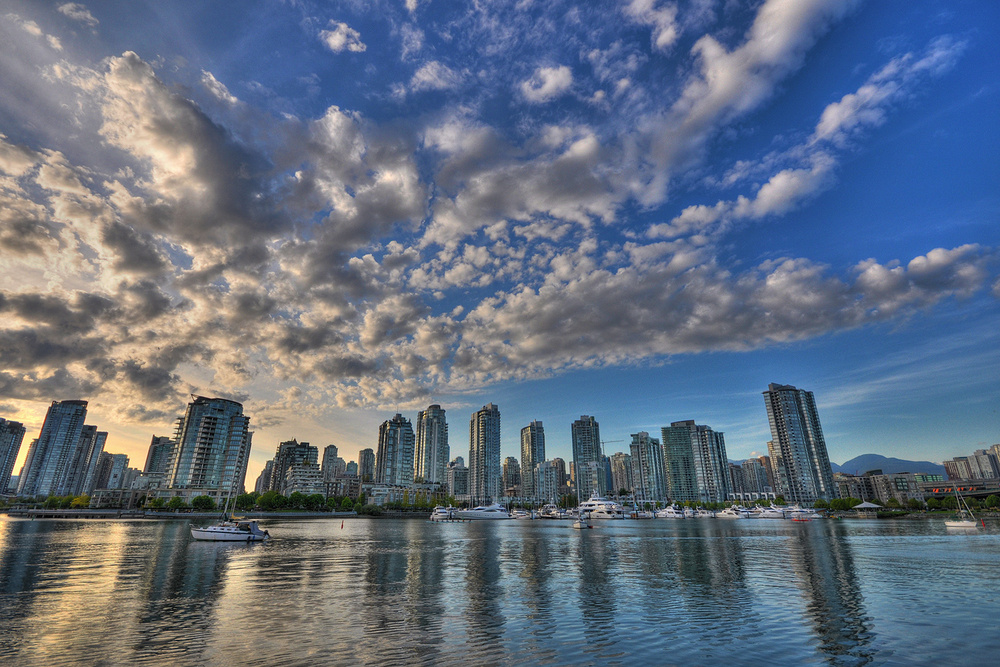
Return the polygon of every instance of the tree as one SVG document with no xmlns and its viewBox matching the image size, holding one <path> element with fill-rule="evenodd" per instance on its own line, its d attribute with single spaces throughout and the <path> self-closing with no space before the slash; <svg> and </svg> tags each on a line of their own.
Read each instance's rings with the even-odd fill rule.
<svg viewBox="0 0 1000 667">
<path fill-rule="evenodd" d="M 61 502 L 61 498 L 57 496 L 49 496 L 45 501 L 44 505 L 46 509 L 54 509 L 59 508 Z"/>
<path fill-rule="evenodd" d="M 340 510 L 344 511 L 348 511 L 355 510 L 355 503 L 349 497 L 345 496 L 341 504 Z"/>
<path fill-rule="evenodd" d="M 89 507 L 90 501 L 89 495 L 83 495 L 73 498 L 71 504 L 71 508 L 78 509 L 83 509 Z"/>
<path fill-rule="evenodd" d="M 310 494 L 303 499 L 303 504 L 306 510 L 311 511 L 319 511 L 325 504 L 325 499 L 322 494 Z"/>
<path fill-rule="evenodd" d="M 235 501 L 235 507 L 242 511 L 251 511 L 256 505 L 259 494 L 255 492 L 239 494 Z"/>
<path fill-rule="evenodd" d="M 191 505 L 194 510 L 200 512 L 209 512 L 215 509 L 216 503 L 209 495 L 199 495 L 191 499 Z"/>
<path fill-rule="evenodd" d="M 926 505 L 929 510 L 937 510 L 942 508 L 941 500 L 935 497 L 931 497 L 926 500 Z"/>
<path fill-rule="evenodd" d="M 182 498 L 178 496 L 173 496 L 167 503 L 167 507 L 171 510 L 176 511 L 187 506 Z"/>
<path fill-rule="evenodd" d="M 777 495 L 774 501 L 775 505 L 786 505 L 786 501 L 783 495 Z"/>
<path fill-rule="evenodd" d="M 813 505 L 814 509 L 827 509 L 830 507 L 830 503 L 826 500 L 821 498 L 816 500 Z"/>
<path fill-rule="evenodd" d="M 158 497 L 149 500 L 147 506 L 151 509 L 158 510 L 163 508 L 166 504 L 165 499 Z"/>
<path fill-rule="evenodd" d="M 304 506 L 306 495 L 300 492 L 295 491 L 288 498 L 288 507 L 295 509 L 302 509 Z"/>
<path fill-rule="evenodd" d="M 889 508 L 895 509 L 899 509 L 901 506 L 900 502 L 894 497 L 888 500 L 886 504 Z"/>
<path fill-rule="evenodd" d="M 264 511 L 273 511 L 283 508 L 287 503 L 287 499 L 282 495 L 277 492 L 272 490 L 265 493 L 260 496 L 257 501 L 257 505 Z"/>
<path fill-rule="evenodd" d="M 986 507 L 991 508 L 995 508 L 1000 507 L 1000 497 L 995 494 L 992 494 L 987 497 L 985 501 Z"/>
<path fill-rule="evenodd" d="M 917 510 L 923 509 L 925 503 L 918 498 L 912 497 L 907 501 L 907 505 L 910 509 Z"/>
</svg>

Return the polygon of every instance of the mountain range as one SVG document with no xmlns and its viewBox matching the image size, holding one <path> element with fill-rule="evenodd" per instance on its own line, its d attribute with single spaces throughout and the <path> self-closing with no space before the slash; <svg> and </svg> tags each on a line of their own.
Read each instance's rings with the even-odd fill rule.
<svg viewBox="0 0 1000 667">
<path fill-rule="evenodd" d="M 856 475 L 861 475 L 872 470 L 882 470 L 882 474 L 892 474 L 904 472 L 946 475 L 943 465 L 927 461 L 913 461 L 873 454 L 864 454 L 853 458 L 840 465 L 831 462 L 832 471 Z M 731 463 L 739 464 L 743 462 L 730 460 Z"/>
<path fill-rule="evenodd" d="M 832 471 L 858 475 L 871 470 L 881 469 L 884 474 L 891 474 L 903 472 L 934 474 L 945 475 L 944 465 L 927 461 L 914 461 L 906 460 L 874 454 L 863 454 L 851 459 L 840 465 L 831 462 Z"/>
</svg>

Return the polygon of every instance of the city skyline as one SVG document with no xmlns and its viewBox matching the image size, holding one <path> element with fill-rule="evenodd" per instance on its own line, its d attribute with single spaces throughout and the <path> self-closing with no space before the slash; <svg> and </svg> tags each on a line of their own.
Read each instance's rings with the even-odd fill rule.
<svg viewBox="0 0 1000 667">
<path fill-rule="evenodd" d="M 337 446 L 345 460 L 376 446 L 379 423 L 442 404 L 459 424 L 485 402 L 502 407 L 501 456 L 519 457 L 519 430 L 535 419 L 547 422 L 546 455 L 572 461 L 569 424 L 582 414 L 595 415 L 610 442 L 688 419 L 724 432 L 731 459 L 766 453 L 770 435 L 759 394 L 772 381 L 813 390 L 832 461 L 867 453 L 940 461 L 1000 440 L 999 225 L 1000 76 L 984 63 L 1000 61 L 1000 6 L 986 1 L 904 3 L 769 0 L 750 7 L 721 2 L 525 3 L 468 7 L 412 1 L 384 5 L 239 3 L 185 4 L 12 2 L 0 20 L 0 417 L 24 424 L 27 432 L 13 471 L 17 475 L 51 401 L 87 400 L 89 420 L 109 435 L 103 448 L 143 461 L 151 435 L 168 435 L 192 393 L 243 402 L 255 435 L 247 475 L 253 480 L 278 443 L 292 439 Z M 453 429 L 450 458 L 468 453 Z"/>
</svg>

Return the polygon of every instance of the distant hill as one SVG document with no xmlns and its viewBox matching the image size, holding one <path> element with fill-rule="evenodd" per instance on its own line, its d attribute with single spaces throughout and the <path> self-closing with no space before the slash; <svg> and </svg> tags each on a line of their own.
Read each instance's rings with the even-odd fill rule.
<svg viewBox="0 0 1000 667">
<path fill-rule="evenodd" d="M 840 465 L 830 463 L 834 472 L 842 472 L 850 474 L 862 474 L 871 470 L 880 469 L 886 474 L 892 474 L 902 472 L 933 474 L 945 475 L 945 471 L 942 465 L 927 461 L 911 461 L 874 454 L 865 454 L 856 457 Z"/>
</svg>

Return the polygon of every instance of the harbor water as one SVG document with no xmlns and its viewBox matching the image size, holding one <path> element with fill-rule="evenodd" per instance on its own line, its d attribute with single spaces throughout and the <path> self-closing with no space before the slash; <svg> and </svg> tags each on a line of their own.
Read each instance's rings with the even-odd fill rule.
<svg viewBox="0 0 1000 667">
<path fill-rule="evenodd" d="M 275 520 L 264 522 L 273 539 L 263 544 L 194 542 L 187 521 L 27 520 L 0 516 L 0 665 L 506 665 L 931 664 L 990 664 L 1000 650 L 1000 634 L 994 626 L 1000 598 L 1000 524 L 970 532 L 946 530 L 942 519 L 781 521 L 700 519 L 599 522 L 594 530 L 574 531 L 566 521 L 491 521 L 439 524 L 415 519 Z"/>
</svg>

